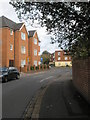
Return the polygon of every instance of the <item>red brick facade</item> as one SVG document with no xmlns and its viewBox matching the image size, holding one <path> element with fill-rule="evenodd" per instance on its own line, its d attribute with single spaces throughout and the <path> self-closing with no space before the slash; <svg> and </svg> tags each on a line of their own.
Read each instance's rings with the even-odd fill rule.
<svg viewBox="0 0 90 120">
<path fill-rule="evenodd" d="M 63 50 L 57 50 L 59 51 L 55 51 L 55 65 L 56 67 L 65 66 L 72 66 L 72 62 L 71 57 L 69 54 L 70 53 Z"/>
<path fill-rule="evenodd" d="M 28 35 L 25 25 L 24 25 L 21 30 L 16 31 L 15 34 L 15 66 L 18 68 L 23 67 L 21 65 L 21 61 L 24 60 L 25 60 L 25 65 L 28 65 L 27 59 L 28 57 Z M 25 35 L 25 40 L 22 40 L 21 35 L 21 33 L 24 33 Z M 23 53 L 21 52 L 21 48 L 22 46 L 25 47 L 25 53 Z"/>
<path fill-rule="evenodd" d="M 9 60 L 14 60 L 14 49 L 12 50 L 11 52 L 10 47 L 11 43 L 13 45 L 13 49 L 14 47 L 14 35 L 11 36 L 10 33 L 10 28 L 6 28 L 8 27 L 4 28 L 1 28 L 0 31 L 2 31 L 2 39 L 1 37 L 2 43 L 2 66 L 7 66 L 8 68 L 9 64 Z"/>
<path fill-rule="evenodd" d="M 0 67 L 9 67 L 14 66 L 18 68 L 18 70 L 23 70 L 25 68 L 25 72 L 27 68 L 26 67 L 31 65 L 35 65 L 34 64 L 35 59 L 37 61 L 37 65 L 39 65 L 40 60 L 40 56 L 38 55 L 40 51 L 39 41 L 38 36 L 36 30 L 34 36 L 28 38 L 28 33 L 26 27 L 24 23 L 16 23 L 7 18 L 3 16 L 1 18 L 0 16 L 0 21 L 2 21 L 2 25 L 0 27 Z M 35 57 L 34 54 L 34 49 L 37 50 L 37 54 Z M 37 41 L 37 44 L 34 44 L 34 37 Z M 21 67 L 25 67 L 23 69 Z"/>
<path fill-rule="evenodd" d="M 74 60 L 72 64 L 72 70 L 73 76 L 72 74 L 73 78 L 73 82 L 75 86 L 79 91 L 89 102 L 90 104 L 90 56 L 88 59 Z"/>
<path fill-rule="evenodd" d="M 10 33 L 10 30 L 12 29 L 5 27 L 7 28 L 1 28 L 0 31 L 2 31 L 2 67 L 7 66 L 5 67 L 9 67 L 10 65 L 10 61 L 13 62 L 11 66 L 16 66 L 14 67 L 20 68 L 21 64 L 21 60 L 24 59 L 25 59 L 25 62 L 28 55 L 28 34 L 25 27 L 25 24 L 21 30 L 17 30 L 17 31 L 12 30 L 13 32 L 12 36 Z M 26 50 L 25 54 L 22 54 L 21 51 L 21 46 L 25 46 Z M 22 40 L 21 37 L 21 32 L 25 33 L 25 40 Z M 12 49 L 11 51 L 10 45 L 12 45 Z M 27 66 L 27 61 L 26 64 Z"/>
<path fill-rule="evenodd" d="M 38 36 L 36 30 L 33 35 L 33 36 L 28 38 L 28 53 L 30 60 L 30 66 L 34 66 L 32 65 L 38 66 L 40 63 L 40 54 L 39 56 L 40 49 Z M 34 38 L 36 40 L 36 44 L 35 45 Z M 36 49 L 36 55 L 35 55 L 34 51 L 35 52 Z M 36 61 L 36 65 L 35 63 Z M 30 31 L 29 30 L 29 32 L 30 32 Z"/>
<path fill-rule="evenodd" d="M 71 61 L 71 56 L 65 52 L 61 50 L 57 50 L 59 51 L 55 51 L 55 61 L 66 61 L 65 58 L 66 57 L 67 57 L 67 61 Z M 58 57 L 60 57 L 60 60 L 58 60 Z M 60 55 L 58 54 L 60 51 Z"/>
<path fill-rule="evenodd" d="M 55 60 L 55 53 L 51 53 L 53 54 L 50 54 L 50 62 L 54 62 Z"/>
</svg>

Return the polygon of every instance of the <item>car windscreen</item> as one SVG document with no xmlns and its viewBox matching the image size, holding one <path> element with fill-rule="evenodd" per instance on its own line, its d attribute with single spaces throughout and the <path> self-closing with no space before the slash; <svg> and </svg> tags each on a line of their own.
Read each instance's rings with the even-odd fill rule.
<svg viewBox="0 0 90 120">
<path fill-rule="evenodd" d="M 13 71 L 13 72 L 18 70 L 14 68 L 11 69 L 9 69 L 9 71 Z"/>
<path fill-rule="evenodd" d="M 7 72 L 9 70 L 6 68 L 0 68 L 0 72 Z"/>
</svg>

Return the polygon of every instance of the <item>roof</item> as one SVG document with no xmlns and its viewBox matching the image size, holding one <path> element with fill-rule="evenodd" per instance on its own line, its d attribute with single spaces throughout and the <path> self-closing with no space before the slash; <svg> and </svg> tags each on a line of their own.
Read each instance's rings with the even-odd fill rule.
<svg viewBox="0 0 90 120">
<path fill-rule="evenodd" d="M 28 32 L 29 33 L 28 37 L 33 37 L 36 31 L 37 30 L 33 30 Z"/>
<path fill-rule="evenodd" d="M 23 23 L 19 23 L 15 25 L 14 28 L 16 30 L 18 30 L 22 27 Z"/>
<path fill-rule="evenodd" d="M 30 37 L 33 37 L 36 31 L 36 30 L 31 30 L 31 31 L 28 31 L 28 36 L 30 38 Z M 39 42 L 42 42 L 39 40 L 39 37 L 38 40 Z M 38 37 L 38 36 L 37 36 Z"/>
<path fill-rule="evenodd" d="M 2 16 L 1 18 L 0 16 L 0 21 L 1 25 L 0 23 L 0 28 L 7 27 L 8 27 L 14 30 L 19 30 L 23 24 L 24 23 L 16 23 L 9 19 L 4 16 Z"/>
</svg>

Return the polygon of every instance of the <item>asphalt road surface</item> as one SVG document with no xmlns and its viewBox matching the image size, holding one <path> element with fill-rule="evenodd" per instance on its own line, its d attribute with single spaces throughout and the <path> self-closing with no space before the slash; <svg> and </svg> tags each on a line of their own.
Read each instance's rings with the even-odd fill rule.
<svg viewBox="0 0 90 120">
<path fill-rule="evenodd" d="M 22 118 L 24 112 L 28 104 L 32 98 L 37 93 L 40 88 L 45 86 L 50 82 L 55 80 L 63 76 L 68 73 L 69 73 L 71 77 L 71 68 L 51 68 L 51 69 L 40 73 L 28 74 L 22 74 L 20 79 L 18 80 L 13 80 L 6 83 L 3 83 L 2 86 L 2 118 Z"/>
</svg>

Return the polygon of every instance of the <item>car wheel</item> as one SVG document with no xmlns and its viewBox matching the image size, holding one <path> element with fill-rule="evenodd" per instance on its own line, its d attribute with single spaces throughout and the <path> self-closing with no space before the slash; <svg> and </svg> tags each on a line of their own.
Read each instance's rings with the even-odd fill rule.
<svg viewBox="0 0 90 120">
<path fill-rule="evenodd" d="M 4 79 L 5 82 L 8 82 L 8 78 L 6 76 Z"/>
<path fill-rule="evenodd" d="M 20 77 L 20 75 L 18 75 L 17 74 L 16 79 L 19 79 Z"/>
</svg>

